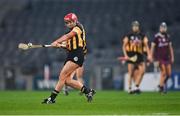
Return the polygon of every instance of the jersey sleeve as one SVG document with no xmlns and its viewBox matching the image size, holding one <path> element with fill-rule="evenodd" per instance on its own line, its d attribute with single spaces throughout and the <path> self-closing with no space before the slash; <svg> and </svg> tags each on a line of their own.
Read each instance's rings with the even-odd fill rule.
<svg viewBox="0 0 180 116">
<path fill-rule="evenodd" d="M 80 28 L 76 26 L 77 27 L 74 27 L 72 31 L 76 33 L 77 34 L 81 34 L 82 32 Z"/>
</svg>

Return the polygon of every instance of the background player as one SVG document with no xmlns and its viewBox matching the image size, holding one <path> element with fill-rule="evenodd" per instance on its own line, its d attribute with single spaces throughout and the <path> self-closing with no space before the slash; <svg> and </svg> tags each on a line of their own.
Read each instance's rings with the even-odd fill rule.
<svg viewBox="0 0 180 116">
<path fill-rule="evenodd" d="M 58 94 L 62 89 L 65 84 L 79 90 L 86 95 L 88 101 L 90 102 L 92 99 L 94 92 L 94 90 L 88 88 L 84 85 L 78 81 L 71 78 L 71 74 L 77 69 L 83 65 L 84 59 L 84 55 L 83 50 L 86 45 L 86 41 L 83 40 L 84 37 L 82 36 L 85 36 L 85 32 L 82 26 L 78 21 L 78 20 L 77 16 L 73 13 L 68 13 L 64 18 L 65 23 L 68 28 L 70 29 L 68 33 L 62 36 L 55 41 L 50 45 L 55 46 L 60 46 L 61 43 L 65 41 L 69 42 L 68 43 L 68 48 L 69 50 L 67 58 L 65 62 L 65 64 L 61 71 L 59 76 L 59 80 L 54 90 L 49 97 L 42 102 L 46 104 L 55 103 L 56 96 L 58 95 Z"/>
<path fill-rule="evenodd" d="M 133 56 L 137 55 L 137 60 L 136 62 L 128 61 L 128 73 L 129 77 L 128 79 L 129 93 L 140 93 L 139 84 L 140 86 L 141 81 L 145 71 L 144 53 L 143 49 L 146 49 L 147 55 L 148 60 L 151 60 L 151 56 L 150 51 L 148 45 L 148 40 L 147 36 L 144 35 L 146 34 L 141 33 L 140 29 L 140 25 L 138 21 L 133 21 L 132 24 L 132 32 L 126 35 L 123 40 L 123 47 L 122 47 L 124 55 L 126 59 L 129 59 L 129 57 L 133 57 Z M 132 89 L 132 82 L 134 79 L 135 85 L 136 87 L 134 91 Z"/>
<path fill-rule="evenodd" d="M 174 54 L 171 39 L 170 41 L 170 37 L 168 33 L 167 32 L 167 26 L 165 22 L 163 22 L 160 24 L 159 31 L 155 36 L 154 40 L 151 45 L 151 51 L 154 57 L 153 59 L 158 62 L 160 70 L 160 82 L 158 88 L 159 86 L 159 92 L 162 93 L 166 93 L 165 86 L 167 81 L 170 77 L 171 73 L 171 65 L 174 61 Z"/>
</svg>

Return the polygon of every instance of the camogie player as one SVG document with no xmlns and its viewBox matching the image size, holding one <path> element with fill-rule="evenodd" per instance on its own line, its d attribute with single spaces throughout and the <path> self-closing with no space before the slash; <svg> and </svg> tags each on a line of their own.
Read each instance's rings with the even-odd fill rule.
<svg viewBox="0 0 180 116">
<path fill-rule="evenodd" d="M 144 58 L 145 54 L 144 49 L 146 50 L 147 54 L 147 58 L 150 62 L 151 60 L 151 56 L 148 44 L 148 39 L 146 35 L 141 32 L 140 27 L 140 25 L 138 21 L 133 21 L 132 24 L 132 32 L 126 35 L 123 40 L 123 48 L 122 46 L 124 57 L 125 55 L 125 59 L 129 59 L 130 57 L 137 56 L 137 60 L 134 62 L 130 61 L 127 61 L 128 65 L 128 76 L 129 76 L 128 80 L 129 94 L 137 93 L 138 95 L 140 92 L 140 91 L 139 87 L 142 79 L 145 72 L 145 63 Z M 132 81 L 134 81 L 135 85 L 135 90 L 132 90 Z"/>
<path fill-rule="evenodd" d="M 83 39 L 85 35 L 85 31 L 82 25 L 82 24 L 79 23 L 78 20 L 77 16 L 73 13 L 68 13 L 64 18 L 65 25 L 69 28 L 69 32 L 66 34 L 62 36 L 53 42 L 51 45 L 55 47 L 60 47 L 62 43 L 63 42 L 67 42 L 68 46 L 68 54 L 66 59 L 65 64 L 61 71 L 59 76 L 59 80 L 56 85 L 50 96 L 46 99 L 44 99 L 42 103 L 49 104 L 55 103 L 55 100 L 58 94 L 62 89 L 65 84 L 79 90 L 83 93 L 84 93 L 87 98 L 87 101 L 90 102 L 92 101 L 95 91 L 92 89 L 90 89 L 84 85 L 80 82 L 71 78 L 72 73 L 82 66 L 84 61 L 84 50 L 83 50 L 86 46 L 86 41 Z"/>
<path fill-rule="evenodd" d="M 170 37 L 168 33 L 167 32 L 167 26 L 165 22 L 163 22 L 160 24 L 159 31 L 155 36 L 154 40 L 151 45 L 151 51 L 154 57 L 153 56 L 153 60 L 158 62 L 160 70 L 160 82 L 158 88 L 159 86 L 159 92 L 162 93 L 166 93 L 166 91 L 165 86 L 167 81 L 170 77 L 171 73 L 171 65 L 174 61 L 174 54 L 171 39 L 170 41 Z"/>
</svg>

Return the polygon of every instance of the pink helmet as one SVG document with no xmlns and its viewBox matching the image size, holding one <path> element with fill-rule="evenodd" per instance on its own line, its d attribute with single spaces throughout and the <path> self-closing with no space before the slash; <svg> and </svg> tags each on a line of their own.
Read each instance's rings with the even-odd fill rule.
<svg viewBox="0 0 180 116">
<path fill-rule="evenodd" d="M 76 23 L 78 20 L 77 16 L 73 13 L 68 13 L 66 16 L 65 14 L 64 21 L 72 21 Z"/>
</svg>

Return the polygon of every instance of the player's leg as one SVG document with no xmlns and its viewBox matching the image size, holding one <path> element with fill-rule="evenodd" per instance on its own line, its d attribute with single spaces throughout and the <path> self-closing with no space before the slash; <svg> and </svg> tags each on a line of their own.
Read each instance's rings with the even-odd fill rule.
<svg viewBox="0 0 180 116">
<path fill-rule="evenodd" d="M 76 76 L 78 81 L 82 83 L 84 83 L 83 76 L 84 71 L 84 67 L 82 66 L 83 67 L 79 67 L 76 71 Z"/>
<path fill-rule="evenodd" d="M 165 68 L 166 68 L 166 76 L 164 82 L 164 93 L 168 92 L 167 91 L 167 82 L 171 75 L 172 69 L 171 68 L 171 64 L 167 64 Z"/>
<path fill-rule="evenodd" d="M 164 64 L 160 64 L 160 82 L 158 88 L 159 86 L 159 92 L 163 92 L 164 84 L 164 83 L 166 76 L 166 68 Z"/>
<path fill-rule="evenodd" d="M 66 81 L 67 78 L 70 77 L 70 76 L 79 66 L 71 61 L 68 61 L 64 66 L 60 74 L 58 83 L 57 84 L 55 88 L 55 90 L 60 91 L 64 85 Z"/>
<path fill-rule="evenodd" d="M 135 83 L 139 86 L 142 81 L 146 68 L 144 61 L 143 63 L 142 63 L 139 65 L 138 66 L 139 71 L 137 83 Z"/>
<path fill-rule="evenodd" d="M 84 70 L 84 66 L 80 67 L 76 70 L 76 77 L 78 81 L 84 84 L 83 76 Z M 83 95 L 82 91 L 81 93 L 80 91 L 79 95 Z"/>
<path fill-rule="evenodd" d="M 140 93 L 140 91 L 139 87 L 143 78 L 143 77 L 145 70 L 145 63 L 143 62 L 139 64 L 138 63 L 136 70 L 136 74 L 134 75 L 135 77 L 135 84 L 136 88 L 135 89 L 135 93 Z"/>
<path fill-rule="evenodd" d="M 170 77 L 172 72 L 171 64 L 167 64 L 165 68 L 166 68 L 166 73 L 165 84 Z"/>
<path fill-rule="evenodd" d="M 49 98 L 44 100 L 42 103 L 54 103 L 55 101 L 55 99 L 58 94 L 61 90 L 65 84 L 66 80 L 71 74 L 73 72 L 78 68 L 78 65 L 75 65 L 73 62 L 69 61 L 64 65 L 64 66 L 60 73 L 58 82 L 57 83 L 55 87 L 54 92 L 53 90 Z"/>
<path fill-rule="evenodd" d="M 137 83 L 139 72 L 139 70 L 137 66 L 134 70 L 133 77 L 134 77 L 135 89 L 136 91 L 137 89 Z"/>
<path fill-rule="evenodd" d="M 64 87 L 64 95 L 68 96 L 69 94 L 68 86 L 65 84 Z"/>
<path fill-rule="evenodd" d="M 65 83 L 64 89 L 64 93 L 66 96 L 69 95 L 68 85 L 66 84 Z M 76 72 L 77 71 L 73 71 L 70 76 L 72 78 L 73 78 Z M 76 68 L 76 70 L 77 70 L 77 69 Z"/>
<path fill-rule="evenodd" d="M 78 89 L 82 91 L 82 93 L 85 93 L 87 98 L 88 98 L 88 101 L 91 101 L 93 96 L 94 90 L 88 88 L 81 83 L 75 80 L 72 80 L 71 77 L 71 73 L 72 73 L 80 66 L 76 64 L 71 61 L 68 61 L 64 66 L 60 74 L 58 83 L 56 85 L 55 89 L 51 94 L 51 96 L 47 99 L 44 100 L 43 103 L 54 103 L 55 101 L 55 99 L 58 94 L 61 90 L 65 83 L 70 86 L 76 89 Z"/>
<path fill-rule="evenodd" d="M 131 95 L 132 91 L 132 84 L 133 78 L 134 68 L 134 64 L 128 63 L 128 90 L 129 88 L 128 93 L 130 93 Z"/>
<path fill-rule="evenodd" d="M 81 90 L 81 93 L 84 93 L 86 95 L 88 102 L 91 102 L 92 100 L 92 98 L 95 93 L 96 92 L 92 89 L 87 88 L 84 84 L 83 86 L 83 83 L 79 82 L 81 81 L 75 80 L 73 79 L 74 73 L 72 77 L 72 75 L 70 76 L 66 79 L 65 83 L 69 86 L 76 89 Z M 76 70 L 77 71 L 79 68 L 76 69 Z"/>
<path fill-rule="evenodd" d="M 73 79 L 70 77 L 69 76 L 66 80 L 66 84 L 71 87 L 76 89 L 81 90 L 81 89 L 83 85 L 82 83 L 78 81 Z"/>
<path fill-rule="evenodd" d="M 76 80 L 73 80 L 71 76 L 72 73 L 78 68 L 79 68 L 79 65 L 78 65 L 71 61 L 68 61 L 65 66 L 66 67 L 62 69 L 65 69 L 63 70 L 64 74 L 62 72 L 62 75 L 60 75 L 60 81 L 59 79 L 58 83 L 55 88 L 56 91 L 60 91 L 62 88 L 62 87 L 64 84 L 65 83 L 69 86 L 73 87 L 74 88 L 82 91 L 83 93 L 88 94 L 90 91 L 90 89 L 85 86 L 80 82 Z M 65 76 L 63 77 L 65 77 L 65 79 L 61 79 L 61 77 Z"/>
<path fill-rule="evenodd" d="M 72 72 L 70 77 L 72 80 L 75 75 L 76 75 L 77 80 L 83 84 L 84 83 L 82 78 L 83 76 L 83 72 L 84 70 L 83 65 L 82 67 L 78 67 L 73 73 Z M 64 90 L 64 94 L 67 95 L 69 94 L 68 89 L 68 87 L 65 83 Z M 80 93 L 82 93 L 81 91 Z"/>
</svg>

